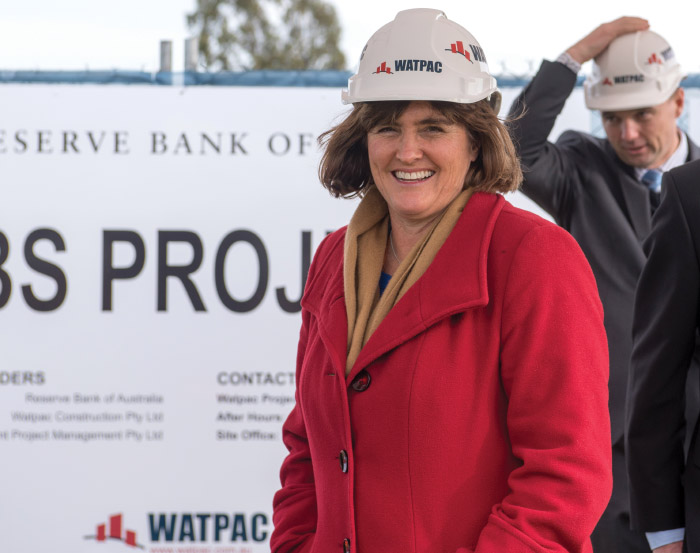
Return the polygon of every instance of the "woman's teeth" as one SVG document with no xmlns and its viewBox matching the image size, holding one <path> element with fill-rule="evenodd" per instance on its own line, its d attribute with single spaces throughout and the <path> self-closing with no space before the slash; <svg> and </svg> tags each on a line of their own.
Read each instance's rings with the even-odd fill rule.
<svg viewBox="0 0 700 553">
<path fill-rule="evenodd" d="M 411 172 L 395 171 L 394 174 L 398 179 L 403 180 L 409 181 L 418 180 L 422 180 L 428 178 L 434 174 L 434 171 L 425 171 Z"/>
</svg>

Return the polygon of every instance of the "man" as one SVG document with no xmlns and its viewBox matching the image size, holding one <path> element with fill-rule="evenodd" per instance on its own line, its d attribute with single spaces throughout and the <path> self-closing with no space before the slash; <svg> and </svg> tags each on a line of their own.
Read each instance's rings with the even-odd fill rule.
<svg viewBox="0 0 700 553">
<path fill-rule="evenodd" d="M 683 442 L 686 431 L 683 408 L 686 378 L 693 356 L 700 312 L 700 159 L 671 171 L 664 176 L 664 198 L 655 216 L 651 234 L 644 246 L 648 259 L 637 288 L 633 329 L 634 343 L 630 373 L 626 438 L 630 484 L 632 521 L 635 527 L 648 531 L 666 530 L 675 540 L 657 551 L 679 553 L 683 550 L 683 531 L 677 530 L 685 525 L 685 542 L 690 553 L 700 553 L 700 455 L 695 428 L 687 465 L 684 460 Z"/>
<path fill-rule="evenodd" d="M 511 123 L 525 175 L 522 191 L 549 213 L 578 240 L 593 269 L 604 307 L 610 357 L 609 403 L 612 433 L 614 486 L 611 500 L 592 537 L 595 553 L 648 552 L 649 546 L 644 534 L 629 528 L 629 497 L 624 456 L 624 413 L 628 370 L 632 346 L 631 334 L 635 285 L 646 259 L 641 244 L 650 231 L 651 213 L 658 201 L 661 172 L 700 156 L 700 149 L 677 128 L 676 121 L 684 107 L 684 92 L 679 86 L 683 75 L 670 46 L 662 37 L 648 30 L 648 21 L 639 18 L 625 17 L 602 25 L 570 48 L 555 62 L 544 61 L 537 74 L 513 104 L 510 116 L 523 115 Z M 546 141 L 557 117 L 574 87 L 581 64 L 595 58 L 593 72 L 584 85 L 586 104 L 591 109 L 600 110 L 607 139 L 600 139 L 584 133 L 567 131 L 554 144 Z"/>
</svg>

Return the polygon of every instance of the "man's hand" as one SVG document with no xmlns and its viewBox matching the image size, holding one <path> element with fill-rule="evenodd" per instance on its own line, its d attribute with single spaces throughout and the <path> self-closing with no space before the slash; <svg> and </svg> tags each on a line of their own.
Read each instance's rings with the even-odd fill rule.
<svg viewBox="0 0 700 553">
<path fill-rule="evenodd" d="M 682 553 L 683 547 L 683 541 L 678 541 L 653 549 L 653 553 Z"/>
<path fill-rule="evenodd" d="M 582 64 L 594 58 L 602 52 L 617 37 L 628 33 L 645 30 L 649 29 L 649 22 L 645 19 L 634 17 L 622 17 L 613 21 L 602 24 L 588 35 L 572 46 L 566 51 L 573 59 Z"/>
</svg>

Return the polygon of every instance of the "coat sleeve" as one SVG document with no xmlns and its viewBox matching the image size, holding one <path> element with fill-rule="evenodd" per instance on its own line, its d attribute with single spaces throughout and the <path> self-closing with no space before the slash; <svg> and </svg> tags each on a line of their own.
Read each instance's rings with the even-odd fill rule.
<svg viewBox="0 0 700 553">
<path fill-rule="evenodd" d="M 557 119 L 576 83 L 576 75 L 562 63 L 543 61 L 537 74 L 512 104 L 509 116 L 511 120 L 509 124 L 515 145 L 523 167 L 524 180 L 521 191 L 551 215 L 560 224 L 566 225 L 567 213 L 577 187 L 577 169 L 574 153 L 566 142 L 552 143 L 547 140 Z"/>
<path fill-rule="evenodd" d="M 589 537 L 609 500 L 612 487 L 610 431 L 608 408 L 608 352 L 601 305 L 594 278 L 581 250 L 570 235 L 560 228 L 549 224 L 532 228 L 522 239 L 513 257 L 503 298 L 501 337 L 501 373 L 503 388 L 508 399 L 506 423 L 513 454 L 519 465 L 508 476 L 510 493 L 494 507 L 477 543 L 476 553 L 582 552 L 590 548 Z"/>
<path fill-rule="evenodd" d="M 282 465 L 280 477 L 282 487 L 275 495 L 273 501 L 273 519 L 274 529 L 270 542 L 272 553 L 305 553 L 311 550 L 316 529 L 317 513 L 315 484 L 310 450 L 298 390 L 301 368 L 308 336 L 309 314 L 302 311 L 302 324 L 298 349 L 296 374 L 297 390 L 295 394 L 296 403 L 283 426 L 283 441 L 289 452 Z"/>
<path fill-rule="evenodd" d="M 684 498 L 682 480 L 684 466 L 683 441 L 685 432 L 684 405 L 686 378 L 695 347 L 695 335 L 698 322 L 698 296 L 700 281 L 697 252 L 689 226 L 696 223 L 690 220 L 688 208 L 696 204 L 695 221 L 700 215 L 700 204 L 697 199 L 681 197 L 672 171 L 664 176 L 664 198 L 654 217 L 652 232 L 645 244 L 648 260 L 640 278 L 636 294 L 633 330 L 634 342 L 629 381 L 626 426 L 627 463 L 630 482 L 632 524 L 635 528 L 646 531 L 657 531 L 684 526 Z M 700 164 L 696 162 L 695 180 L 700 187 Z"/>
<path fill-rule="evenodd" d="M 275 495 L 273 501 L 273 520 L 274 528 L 270 541 L 271 553 L 308 553 L 313 547 L 317 523 L 317 509 L 316 490 L 311 451 L 307 434 L 305 418 L 299 393 L 302 369 L 310 336 L 313 337 L 315 325 L 314 319 L 304 307 L 304 302 L 302 298 L 302 322 L 296 360 L 296 378 L 295 405 L 284 424 L 282 431 L 283 441 L 289 452 L 282 465 L 280 473 L 281 488 Z M 324 265 L 333 234 L 325 238 L 319 246 L 310 267 L 304 294 L 315 285 L 319 267 Z"/>
</svg>

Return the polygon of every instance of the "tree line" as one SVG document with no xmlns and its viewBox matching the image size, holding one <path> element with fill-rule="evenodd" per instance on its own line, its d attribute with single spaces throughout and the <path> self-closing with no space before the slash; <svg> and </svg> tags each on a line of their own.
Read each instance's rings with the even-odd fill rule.
<svg viewBox="0 0 700 553">
<path fill-rule="evenodd" d="M 198 39 L 200 65 L 207 71 L 282 70 L 345 70 L 346 59 L 339 46 L 341 30 L 335 8 L 324 0 L 197 0 L 195 11 L 187 15 L 187 24 Z"/>
</svg>

